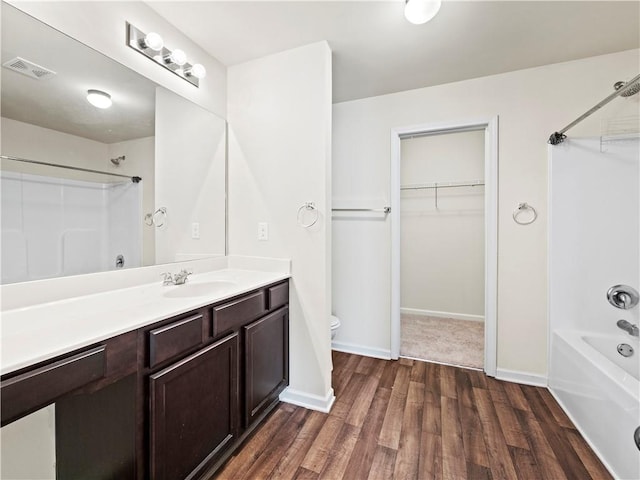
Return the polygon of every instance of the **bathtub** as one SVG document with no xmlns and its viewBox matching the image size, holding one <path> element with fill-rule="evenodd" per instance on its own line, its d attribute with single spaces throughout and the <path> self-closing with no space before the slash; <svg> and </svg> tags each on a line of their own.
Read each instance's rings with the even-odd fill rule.
<svg viewBox="0 0 640 480">
<path fill-rule="evenodd" d="M 610 472 L 616 478 L 634 480 L 640 479 L 640 452 L 636 446 L 633 437 L 635 429 L 640 426 L 640 384 L 638 372 L 640 368 L 640 346 L 637 338 L 624 334 L 605 335 L 569 330 L 556 330 L 551 333 L 551 349 L 549 373 L 549 389 Z M 625 358 L 616 351 L 619 343 L 627 343 L 635 349 L 633 356 Z"/>
</svg>

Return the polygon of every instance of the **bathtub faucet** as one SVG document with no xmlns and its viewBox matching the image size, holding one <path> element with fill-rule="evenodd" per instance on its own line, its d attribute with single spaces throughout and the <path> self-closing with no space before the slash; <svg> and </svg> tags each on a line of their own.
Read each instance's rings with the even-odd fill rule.
<svg viewBox="0 0 640 480">
<path fill-rule="evenodd" d="M 624 330 L 631 335 L 634 336 L 638 337 L 640 333 L 640 331 L 637 325 L 633 324 L 623 319 L 617 321 L 617 325 L 620 329 Z"/>
</svg>

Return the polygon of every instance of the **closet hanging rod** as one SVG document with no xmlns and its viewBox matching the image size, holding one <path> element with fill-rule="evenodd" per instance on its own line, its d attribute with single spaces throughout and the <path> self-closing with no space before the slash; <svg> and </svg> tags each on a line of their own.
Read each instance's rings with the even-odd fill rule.
<svg viewBox="0 0 640 480">
<path fill-rule="evenodd" d="M 438 182 L 430 184 L 426 184 L 406 185 L 400 187 L 401 190 L 410 190 L 433 189 L 448 188 L 469 187 L 484 186 L 486 183 L 479 181 L 473 182 L 462 182 L 440 183 Z"/>
<path fill-rule="evenodd" d="M 337 212 L 373 212 L 386 213 L 384 214 L 390 213 L 392 207 L 386 206 L 385 207 L 377 209 L 373 208 L 333 208 L 332 211 Z"/>
<path fill-rule="evenodd" d="M 562 129 L 551 134 L 547 142 L 552 145 L 557 145 L 563 142 L 566 137 L 565 132 L 573 127 L 611 101 L 615 98 L 627 92 L 630 94 L 637 93 L 638 84 L 640 81 L 640 74 L 639 74 L 612 93 L 593 107 Z"/>
<path fill-rule="evenodd" d="M 134 183 L 138 183 L 143 179 L 138 176 L 131 176 L 95 170 L 72 166 L 62 165 L 40 161 L 33 160 L 10 156 L 0 155 L 0 159 L 16 161 L 26 163 L 48 166 L 55 167 L 72 170 L 105 175 L 130 179 Z"/>
</svg>

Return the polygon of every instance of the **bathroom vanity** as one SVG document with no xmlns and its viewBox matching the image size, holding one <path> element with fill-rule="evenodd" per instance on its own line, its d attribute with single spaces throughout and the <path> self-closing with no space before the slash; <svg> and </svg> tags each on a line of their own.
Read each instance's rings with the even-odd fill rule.
<svg viewBox="0 0 640 480">
<path fill-rule="evenodd" d="M 231 283 L 218 281 L 196 282 L 177 287 L 144 286 L 126 293 L 134 304 L 128 309 L 107 309 L 99 315 L 114 315 L 114 334 L 56 356 L 28 364 L 1 375 L 2 426 L 55 402 L 56 407 L 56 470 L 58 479 L 104 478 L 109 479 L 157 479 L 208 478 L 232 453 L 278 402 L 279 395 L 288 383 L 288 315 L 289 287 L 288 276 L 261 273 L 259 288 L 242 289 L 241 282 Z M 180 311 L 160 319 L 162 307 L 148 305 L 155 312 L 140 319 L 134 318 L 158 292 L 165 311 Z M 225 293 L 207 297 L 204 293 L 209 287 L 213 293 L 220 284 Z M 67 307 L 70 317 L 82 307 Z M 64 311 L 49 308 L 54 317 Z M 126 329 L 126 316 L 135 328 Z M 88 312 L 86 323 L 96 317 Z"/>
</svg>

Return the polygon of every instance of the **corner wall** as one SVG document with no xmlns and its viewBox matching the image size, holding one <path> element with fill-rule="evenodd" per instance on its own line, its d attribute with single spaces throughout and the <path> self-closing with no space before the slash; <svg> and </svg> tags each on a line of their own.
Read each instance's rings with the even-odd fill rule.
<svg viewBox="0 0 640 480">
<path fill-rule="evenodd" d="M 284 393 L 303 405 L 322 410 L 329 408 L 333 397 L 331 386 L 330 324 L 331 288 L 331 206 L 330 202 L 331 156 L 331 52 L 326 42 L 319 42 L 231 67 L 228 71 L 229 169 L 229 245 L 231 254 L 272 257 L 286 257 L 292 259 L 292 277 L 290 293 L 290 388 Z M 297 223 L 298 209 L 306 202 L 314 202 L 318 213 L 318 222 L 312 228 L 302 228 Z M 257 241 L 258 222 L 268 222 L 268 241 Z"/>
<path fill-rule="evenodd" d="M 499 116 L 498 307 L 498 349 L 497 356 L 498 370 L 542 376 L 547 373 L 547 139 L 553 131 L 561 128 L 611 93 L 614 81 L 632 79 L 640 69 L 640 50 L 623 52 L 376 97 L 336 104 L 333 109 L 333 197 L 336 204 L 346 198 L 388 201 L 390 193 L 390 132 L 392 128 L 421 124 L 454 122 Z M 333 236 L 334 262 L 333 290 L 334 310 L 343 323 L 339 341 L 383 354 L 390 351 L 390 223 L 389 219 L 380 222 L 346 221 L 335 222 Z M 600 119 L 637 114 L 640 100 L 636 96 L 615 100 L 598 113 L 570 131 L 570 137 L 600 134 Z M 538 221 L 526 227 L 515 224 L 511 216 L 519 202 L 528 202 L 539 212 Z"/>
</svg>

